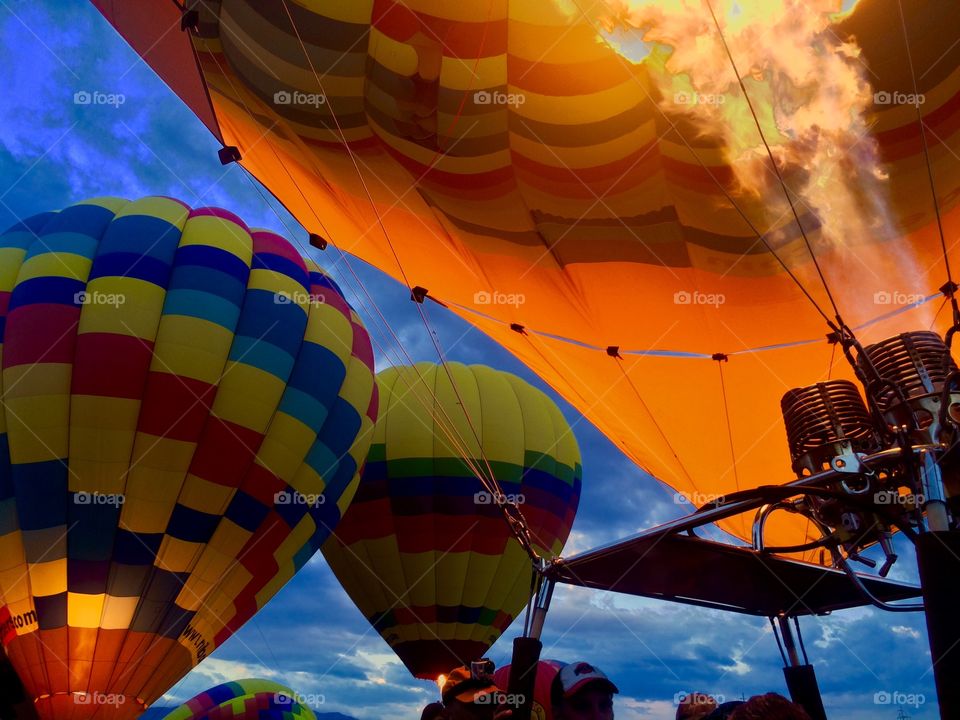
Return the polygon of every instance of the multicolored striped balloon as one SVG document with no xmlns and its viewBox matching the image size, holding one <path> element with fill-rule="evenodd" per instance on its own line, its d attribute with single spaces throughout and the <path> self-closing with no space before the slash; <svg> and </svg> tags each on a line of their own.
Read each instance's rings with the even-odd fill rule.
<svg viewBox="0 0 960 720">
<path fill-rule="evenodd" d="M 572 430 L 551 398 L 516 376 L 479 365 L 448 364 L 445 368 L 429 364 L 390 368 L 378 374 L 381 408 L 373 442 L 354 503 L 322 550 L 332 569 L 357 606 L 415 676 L 430 679 L 483 655 L 522 609 L 530 592 L 531 560 L 511 534 L 498 503 L 516 500 L 524 516 L 539 554 L 550 557 L 560 554 L 573 522 L 581 490 L 581 457 Z M 503 495 L 488 493 L 476 475 L 493 471 Z"/>
<path fill-rule="evenodd" d="M 163 717 L 164 720 L 316 720 L 316 716 L 307 703 L 309 698 L 275 682 L 256 679 L 247 679 L 222 684 L 204 691 Z"/>
<path fill-rule="evenodd" d="M 0 416 L 0 614 L 4 647 L 43 718 L 132 718 L 252 617 L 307 561 L 337 523 L 352 497 L 378 408 L 369 335 L 332 280 L 276 234 L 248 228 L 239 217 L 218 208 L 191 208 L 171 198 L 150 197 L 135 201 L 104 197 L 24 220 L 0 236 L 0 317 L 3 401 Z"/>
</svg>

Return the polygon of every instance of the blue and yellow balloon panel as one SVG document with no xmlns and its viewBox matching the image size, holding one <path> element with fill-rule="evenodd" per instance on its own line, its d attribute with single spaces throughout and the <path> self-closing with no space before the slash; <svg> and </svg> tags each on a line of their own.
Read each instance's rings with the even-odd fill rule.
<svg viewBox="0 0 960 720">
<path fill-rule="evenodd" d="M 269 600 L 317 550 L 351 502 L 378 408 L 368 333 L 331 278 L 304 259 L 286 240 L 269 232 L 251 229 L 238 217 L 220 208 L 191 208 L 173 198 L 151 197 L 133 201 L 105 197 L 25 219 L 0 236 L 0 352 L 2 356 L 2 412 L 0 416 L 0 609 L 5 649 L 43 718 L 133 717 L 212 651 Z"/>
</svg>

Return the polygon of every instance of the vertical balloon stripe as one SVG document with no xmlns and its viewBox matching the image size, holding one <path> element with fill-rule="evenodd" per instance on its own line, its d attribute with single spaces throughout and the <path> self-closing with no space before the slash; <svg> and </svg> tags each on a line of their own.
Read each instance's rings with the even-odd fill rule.
<svg viewBox="0 0 960 720">
<path fill-rule="evenodd" d="M 28 642 L 40 642 L 29 654 L 27 662 L 39 664 L 41 672 L 31 671 L 27 675 L 41 675 L 53 692 L 66 692 L 69 686 L 67 611 L 67 562 L 70 471 L 68 465 L 71 373 L 85 285 L 97 244 L 123 200 L 103 199 L 76 206 L 50 217 L 28 247 L 11 294 L 5 332 L 5 351 L 3 359 L 4 403 L 12 465 L 11 475 L 26 563 L 26 576 L 33 602 L 25 629 L 37 633 Z"/>
<path fill-rule="evenodd" d="M 543 417 L 536 412 L 539 398 L 533 393 L 517 393 L 511 383 L 512 375 L 473 365 L 472 370 L 480 390 L 481 406 L 478 420 L 488 460 L 493 464 L 503 493 L 525 498 L 522 509 L 535 537 L 538 518 L 529 516 L 529 510 L 538 508 L 536 501 L 527 503 L 524 493 L 527 469 L 524 461 L 531 445 L 529 426 L 543 422 Z M 493 609 L 516 607 L 510 582 L 498 582 L 488 586 L 474 580 L 461 596 L 460 607 L 478 608 L 477 620 L 460 635 L 455 635 L 456 639 L 482 643 L 499 636 L 498 628 L 493 626 L 499 615 Z M 522 550 L 514 542 L 509 542 L 491 559 L 476 544 L 471 548 L 470 577 L 514 577 L 513 585 L 523 581 L 529 586 L 530 568 Z M 499 508 L 493 503 L 482 506 L 481 511 L 499 512 Z M 519 429 L 519 432 L 503 432 L 507 428 Z M 495 560 L 493 569 L 489 569 L 490 559 Z M 513 613 L 504 613 L 510 622 Z M 534 401 L 525 403 L 521 395 Z M 503 521 L 490 516 L 493 521 Z"/>
<path fill-rule="evenodd" d="M 215 552 L 211 542 L 193 577 L 216 577 L 225 570 L 230 571 L 219 590 L 208 597 L 191 621 L 191 628 L 209 649 L 220 645 L 270 597 L 313 555 L 339 518 L 338 504 L 345 493 L 350 496 L 359 479 L 356 464 L 338 463 L 337 468 L 349 467 L 350 478 L 344 487 L 334 487 L 317 457 L 336 458 L 329 432 L 341 439 L 344 426 L 362 427 L 364 414 L 370 411 L 374 389 L 372 357 L 352 355 L 353 347 L 361 351 L 371 343 L 365 330 L 341 298 L 336 303 L 326 302 L 330 285 L 317 283 L 318 273 L 313 272 L 311 282 L 306 331 L 279 408 L 260 447 L 257 457 L 225 514 L 221 527 L 226 541 L 246 543 L 222 553 Z M 354 447 L 347 446 L 341 454 L 364 457 L 371 439 L 353 429 Z M 240 561 L 229 568 L 222 563 L 235 556 Z M 232 596 L 227 588 L 240 587 Z M 373 426 L 373 418 L 367 418 L 367 428 Z"/>
<path fill-rule="evenodd" d="M 85 292 L 73 367 L 70 431 L 71 490 L 75 493 L 69 507 L 67 623 L 69 627 L 71 682 L 74 688 L 96 687 L 107 679 L 103 660 L 118 648 L 121 632 L 132 615 L 133 606 L 129 599 L 113 597 L 109 591 L 115 588 L 113 561 L 119 519 L 141 406 L 173 259 L 188 210 L 178 202 L 155 197 L 127 204 L 114 218 L 99 244 Z"/>
<path fill-rule="evenodd" d="M 0 602 L 5 616 L 9 618 L 2 640 L 8 655 L 18 668 L 24 681 L 35 686 L 43 681 L 42 666 L 39 644 L 26 650 L 20 643 L 11 644 L 21 629 L 36 629 L 36 612 L 28 581 L 27 561 L 17 508 L 17 504 L 7 432 L 6 407 L 0 414 L 0 575 L 5 581 L 0 586 Z M 20 269 L 29 249 L 55 213 L 43 213 L 24 220 L 7 230 L 0 238 L 0 333 L 5 328 L 10 300 Z M 3 355 L 4 337 L 0 334 L 0 359 Z M 6 395 L 6 387 L 0 374 L 0 383 Z"/>
<path fill-rule="evenodd" d="M 488 462 L 502 490 L 520 505 L 540 554 L 550 557 L 558 554 L 570 530 L 579 496 L 579 450 L 558 408 L 547 396 L 514 376 L 487 368 L 449 363 L 445 367 L 423 364 L 413 368 L 391 368 L 377 375 L 381 407 L 368 460 L 355 498 L 335 535 L 323 548 L 332 569 L 362 612 L 415 675 L 429 679 L 459 663 L 478 657 L 500 636 L 526 602 L 531 572 L 530 560 L 510 533 L 497 502 L 473 473 L 476 467 L 486 474 Z M 468 448 L 470 466 L 460 455 Z"/>
<path fill-rule="evenodd" d="M 244 223 L 230 213 L 218 214 L 203 208 L 188 212 L 174 256 L 141 409 L 120 527 L 133 532 L 117 534 L 114 575 L 123 586 L 121 597 L 134 599 L 116 604 L 130 614 L 111 646 L 112 662 L 104 663 L 111 671 L 106 684 L 125 689 L 137 670 L 156 667 L 170 647 L 156 636 L 180 631 L 176 624 L 185 621 L 181 613 L 170 614 L 172 603 L 189 575 L 176 554 L 182 548 L 167 531 L 202 439 L 210 426 L 210 416 L 218 384 L 226 366 L 244 295 L 252 256 L 252 241 Z"/>
<path fill-rule="evenodd" d="M 305 323 L 305 313 L 295 304 L 277 302 L 278 294 L 302 283 L 306 275 L 305 265 L 288 262 L 285 270 L 294 277 L 269 270 L 270 234 L 254 233 L 248 239 L 251 252 L 245 288 L 228 355 L 211 410 L 178 499 L 169 519 L 153 574 L 156 599 L 168 610 L 143 630 L 158 633 L 173 642 L 184 633 L 205 601 L 213 582 L 194 574 L 212 539 L 219 538 L 215 543 L 237 552 L 236 531 L 217 533 L 223 524 L 222 518 L 260 445 L 264 431 L 277 406 L 292 363 L 289 353 L 299 345 Z M 126 680 L 127 692 L 140 694 L 145 684 L 154 680 L 153 659 L 145 660 Z M 205 656 L 207 647 L 194 644 L 195 654 L 187 657 L 193 665 Z M 221 224 L 235 235 L 244 230 L 221 217 Z M 228 248 L 230 238 L 221 236 L 210 242 Z M 180 585 L 167 581 L 170 574 L 181 579 Z M 209 561 L 202 565 L 209 576 Z"/>
<path fill-rule="evenodd" d="M 73 693 L 90 690 L 126 696 L 116 718 L 131 718 L 213 650 L 224 626 L 228 635 L 268 600 L 317 550 L 321 529 L 339 521 L 339 504 L 358 482 L 357 459 L 364 457 L 370 440 L 357 435 L 373 424 L 375 408 L 372 357 L 355 358 L 352 349 L 370 347 L 361 324 L 325 273 L 303 261 L 290 244 L 269 231 L 251 231 L 236 215 L 214 208 L 190 209 L 175 199 L 154 197 L 132 202 L 103 198 L 23 221 L 0 237 L 0 350 L 2 354 L 3 411 L 0 426 L 0 604 L 6 652 L 34 698 L 41 718 L 88 720 L 95 709 L 76 704 Z M 296 509 L 275 502 L 275 493 L 298 488 L 337 493 L 328 507 Z M 346 458 L 326 465 L 327 476 L 300 474 L 317 447 Z"/>
<path fill-rule="evenodd" d="M 222 590 L 209 596 L 190 621 L 191 632 L 202 639 L 203 648 L 208 652 L 223 642 L 296 572 L 320 546 L 310 538 L 339 521 L 336 500 L 320 476 L 306 482 L 295 472 L 290 480 L 281 477 L 277 445 L 285 442 L 291 428 L 284 410 L 309 404 L 312 387 L 314 407 L 322 410 L 313 413 L 315 424 L 309 431 L 310 441 L 300 449 L 305 460 L 321 446 L 325 446 L 324 430 L 350 424 L 352 439 L 361 423 L 330 414 L 336 406 L 337 392 L 346 375 L 340 363 L 322 363 L 322 358 L 330 354 L 329 346 L 349 357 L 354 327 L 343 315 L 351 310 L 345 305 L 332 313 L 317 287 L 311 287 L 304 310 L 308 310 L 306 333 L 282 400 L 254 463 L 226 513 L 220 529 L 226 542 L 247 543 L 222 554 L 211 552 L 198 564 L 206 577 L 230 569 Z M 368 407 L 373 386 L 372 366 L 363 365 L 367 395 L 362 401 Z M 263 269 L 282 267 L 276 258 L 267 258 Z M 304 505 L 303 498 L 320 497 L 324 500 L 318 505 Z M 280 308 L 298 305 L 296 296 L 286 295 L 291 303 L 280 302 Z M 229 556 L 240 560 L 231 569 L 221 562 Z M 196 642 L 181 637 L 181 643 L 195 652 Z M 282 462 L 289 465 L 299 454 L 287 452 Z M 349 479 L 355 484 L 358 478 L 355 466 Z M 240 588 L 232 596 L 227 588 Z"/>
</svg>

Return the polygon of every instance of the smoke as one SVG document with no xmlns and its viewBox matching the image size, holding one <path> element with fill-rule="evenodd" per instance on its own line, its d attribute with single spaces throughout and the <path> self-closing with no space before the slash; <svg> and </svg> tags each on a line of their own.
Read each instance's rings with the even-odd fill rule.
<svg viewBox="0 0 960 720">
<path fill-rule="evenodd" d="M 874 95 L 856 38 L 841 37 L 834 26 L 842 10 L 840 0 L 709 0 L 616 0 L 603 0 L 589 19 L 599 24 L 608 40 L 626 56 L 639 46 L 649 53 L 643 60 L 659 92 L 658 104 L 667 117 L 685 119 L 684 128 L 717 140 L 736 180 L 731 192 L 749 208 L 754 223 L 777 249 L 791 242 L 791 257 L 802 259 L 795 220 L 769 159 L 765 138 L 818 255 L 831 252 L 831 275 L 865 274 L 866 287 L 885 288 L 877 243 L 899 235 L 888 210 L 886 175 L 869 120 Z M 860 317 L 874 316 L 876 308 L 868 308 L 852 292 L 848 302 L 861 310 Z M 912 269 L 912 258 L 898 258 L 904 273 Z M 740 77 L 735 73 L 723 41 L 727 43 Z M 711 4 L 722 32 L 722 39 L 709 10 Z"/>
</svg>

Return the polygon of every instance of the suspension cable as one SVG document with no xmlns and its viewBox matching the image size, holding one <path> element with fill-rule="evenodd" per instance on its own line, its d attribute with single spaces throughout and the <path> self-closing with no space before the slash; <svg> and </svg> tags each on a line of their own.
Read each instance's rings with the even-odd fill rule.
<svg viewBox="0 0 960 720">
<path fill-rule="evenodd" d="M 434 345 L 458 402 L 463 410 L 466 421 L 475 438 L 481 459 L 486 467 L 490 480 L 497 489 L 499 486 L 490 463 L 484 452 L 480 435 L 469 413 L 459 388 L 444 356 L 437 337 L 431 327 L 422 303 L 417 302 L 417 309 Z M 355 155 L 347 140 L 331 103 L 328 103 L 330 113 L 345 148 L 350 158 L 369 203 L 377 219 L 378 224 L 394 258 L 401 276 L 408 288 L 412 286 L 370 191 Z M 539 560 L 529 540 L 528 525 L 521 510 L 515 505 L 501 504 L 500 507 L 507 522 L 517 539 L 535 562 Z M 322 81 L 311 58 L 290 11 L 287 0 L 282 0 L 285 11 L 319 89 L 324 96 L 326 96 Z"/>
<path fill-rule="evenodd" d="M 370 300 L 381 322 L 387 329 L 397 345 L 406 357 L 406 362 L 392 351 L 389 345 L 378 340 L 374 334 L 370 333 L 371 340 L 384 357 L 389 358 L 407 387 L 406 395 L 412 393 L 415 387 L 405 376 L 405 369 L 413 369 L 417 375 L 421 385 L 430 393 L 430 389 L 408 353 L 364 284 L 347 260 L 347 255 L 335 242 L 333 244 L 341 255 L 341 259 L 366 297 Z M 436 402 L 432 403 L 414 392 L 415 397 L 429 414 L 445 437 L 473 474 L 477 475 L 485 489 L 492 494 L 499 492 L 499 486 L 488 484 L 482 470 L 476 463 L 466 444 L 443 406 Z M 309 257 L 309 253 L 297 238 L 296 233 L 268 200 L 257 181 L 247 169 L 243 168 L 245 174 L 264 202 L 273 212 L 305 256 Z M 358 300 L 370 316 L 374 315 L 364 301 L 364 297 L 357 293 Z M 323 227 L 322 222 L 310 205 L 311 211 Z M 444 422 L 445 419 L 450 425 L 449 429 Z M 439 417 L 438 410 L 444 417 Z M 435 401 L 437 396 L 431 395 Z"/>
<path fill-rule="evenodd" d="M 898 7 L 906 53 L 914 91 L 914 106 L 917 116 L 918 125 L 928 178 L 939 234 L 948 282 L 952 285 L 953 280 L 942 220 L 940 206 L 935 183 L 924 122 L 920 107 L 920 97 L 902 3 L 902 0 L 897 0 Z M 956 311 L 956 300 L 953 305 Z"/>
<path fill-rule="evenodd" d="M 707 174 L 751 231 L 762 244 L 817 312 L 832 329 L 836 329 L 832 320 L 774 248 L 764 233 L 760 231 L 724 184 L 713 172 L 699 155 L 677 126 L 676 122 L 671 121 L 639 81 L 638 85 L 644 93 L 651 104 L 669 125 L 671 129 L 700 167 Z M 585 20 L 592 25 L 590 20 L 585 11 L 581 8 L 578 0 L 574 0 L 578 10 Z M 615 52 L 615 56 L 623 63 L 619 54 Z"/>
<path fill-rule="evenodd" d="M 461 453 L 461 457 L 488 492 L 496 496 L 500 494 L 499 484 L 495 477 L 485 477 L 481 468 L 475 465 L 475 461 L 470 454 L 466 442 L 462 441 L 459 445 L 443 423 L 439 422 L 435 413 L 438 408 L 450 423 L 453 432 L 459 433 L 446 411 L 440 404 L 436 402 L 431 408 L 422 398 L 418 398 L 453 445 L 456 450 Z M 426 385 L 422 375 L 396 335 L 362 282 L 348 263 L 345 263 L 364 292 L 372 302 L 385 327 L 389 330 L 397 344 L 405 354 L 409 364 L 417 374 L 422 384 Z M 328 232 L 324 224 L 301 188 L 280 158 L 273 147 L 268 142 L 268 146 L 278 164 L 284 170 L 291 182 L 297 189 L 301 197 L 324 231 Z M 233 92 L 236 95 L 248 116 L 256 122 L 256 119 L 240 92 L 234 84 L 229 74 L 225 72 L 215 55 L 211 53 L 211 57 L 221 74 L 225 77 Z M 297 239 L 296 234 L 291 232 L 291 237 L 309 258 L 309 255 Z M 341 130 L 341 138 L 349 152 L 349 146 Z M 257 188 L 266 204 L 272 208 L 261 191 Z M 341 252 L 341 259 L 345 260 L 346 256 L 338 246 L 337 250 Z M 408 389 L 412 391 L 412 387 L 407 380 Z M 281 223 L 287 228 L 286 223 L 281 219 Z M 274 213 L 279 216 L 274 208 Z M 321 85 L 320 90 L 324 92 Z"/>
<path fill-rule="evenodd" d="M 723 363 L 728 361 L 728 355 L 721 353 L 717 353 L 711 358 L 717 362 L 719 374 L 720 383 L 729 444 L 731 455 L 732 468 L 734 473 L 736 488 L 739 493 L 740 485 L 737 467 L 736 456 L 729 411 L 728 400 L 725 385 L 725 380 L 723 370 Z"/>
<path fill-rule="evenodd" d="M 722 44 L 733 70 L 742 93 L 750 111 L 758 132 L 778 181 L 788 203 L 797 226 L 834 312 L 836 319 L 840 326 L 844 326 L 837 304 L 799 216 L 791 194 L 766 138 L 757 114 L 738 69 L 715 12 L 711 0 L 705 0 Z"/>
</svg>

